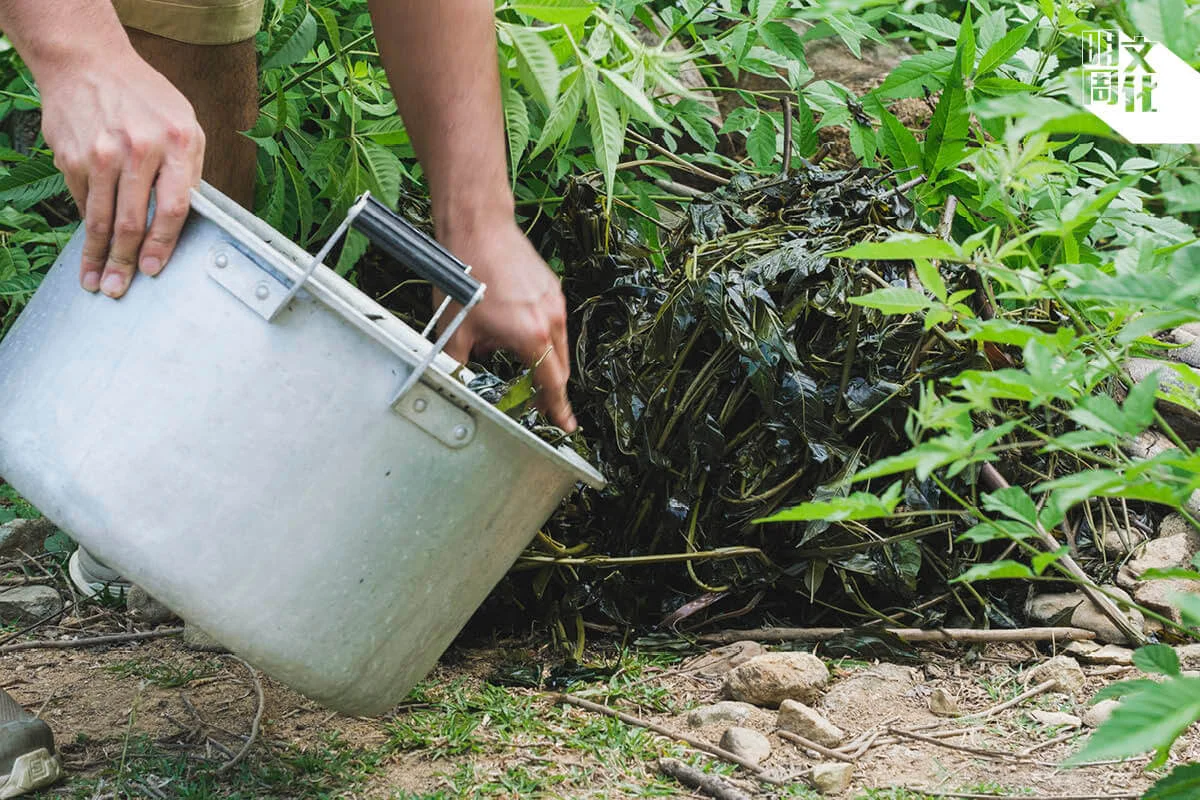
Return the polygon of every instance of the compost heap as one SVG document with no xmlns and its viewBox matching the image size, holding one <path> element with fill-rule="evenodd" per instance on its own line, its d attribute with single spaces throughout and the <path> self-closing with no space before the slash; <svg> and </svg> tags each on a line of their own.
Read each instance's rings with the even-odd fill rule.
<svg viewBox="0 0 1200 800">
<path fill-rule="evenodd" d="M 526 612 L 539 605 L 573 632 L 583 624 L 686 629 L 746 612 L 779 622 L 851 621 L 912 605 L 917 596 L 954 575 L 947 523 L 928 527 L 820 523 L 754 524 L 756 519 L 813 497 L 851 491 L 844 479 L 865 464 L 903 449 L 905 420 L 923 382 L 964 369 L 975 355 L 925 332 L 920 317 L 884 317 L 847 302 L 883 283 L 906 286 L 908 261 L 866 264 L 826 256 L 855 243 L 915 228 L 917 215 L 891 182 L 872 170 L 825 171 L 807 166 L 789 177 L 755 181 L 745 175 L 689 206 L 685 220 L 666 235 L 667 262 L 657 267 L 635 233 L 605 221 L 595 187 L 580 181 L 569 191 L 551 237 L 562 260 L 575 344 L 573 398 L 591 458 L 611 482 L 604 492 L 586 490 L 553 518 L 507 582 Z M 938 505 L 932 486 L 908 485 L 904 502 L 912 509 Z M 905 619 L 918 624 L 937 623 L 937 608 Z M 703 560 L 679 560 L 687 553 L 707 553 Z M 947 272 L 949 284 L 963 277 Z"/>
</svg>

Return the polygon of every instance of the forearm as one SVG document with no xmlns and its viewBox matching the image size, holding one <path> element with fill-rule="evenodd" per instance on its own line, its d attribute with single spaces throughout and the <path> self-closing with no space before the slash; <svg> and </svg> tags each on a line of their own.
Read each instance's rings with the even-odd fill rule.
<svg viewBox="0 0 1200 800">
<path fill-rule="evenodd" d="M 40 83 L 47 81 L 58 75 L 85 68 L 87 64 L 98 59 L 111 60 L 133 53 L 129 40 L 117 17 L 110 0 L 0 0 L 0 29 L 6 34 Z"/>
<path fill-rule="evenodd" d="M 508 181 L 492 0 L 369 0 L 379 48 L 401 114 L 428 179 L 434 207 L 434 219 L 440 236 L 453 236 L 465 227 L 478 228 L 513 218 L 513 200 Z"/>
</svg>

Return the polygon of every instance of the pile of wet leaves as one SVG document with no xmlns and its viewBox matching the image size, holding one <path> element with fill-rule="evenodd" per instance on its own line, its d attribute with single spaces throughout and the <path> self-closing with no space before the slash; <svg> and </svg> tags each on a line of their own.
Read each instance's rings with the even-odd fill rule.
<svg viewBox="0 0 1200 800">
<path fill-rule="evenodd" d="M 610 481 L 604 492 L 585 491 L 554 518 L 520 562 L 507 587 L 527 609 L 539 603 L 562 623 L 561 630 L 574 639 L 582 624 L 687 627 L 750 611 L 760 618 L 794 621 L 865 616 L 914 605 L 925 589 L 942 586 L 950 573 L 947 528 L 815 523 L 755 524 L 755 520 L 799 502 L 849 491 L 845 479 L 861 465 L 905 449 L 904 424 L 923 384 L 968 368 L 975 355 L 925 330 L 921 317 L 884 317 L 847 301 L 882 285 L 909 286 L 908 262 L 857 263 L 828 255 L 851 245 L 918 228 L 917 215 L 889 177 L 867 169 L 827 171 L 807 166 L 785 177 L 755 180 L 745 175 L 690 205 L 680 222 L 664 233 L 666 258 L 656 258 L 639 236 L 601 213 L 602 200 L 588 182 L 575 183 L 554 223 L 552 239 L 562 260 L 575 344 L 573 398 L 590 458 Z M 903 501 L 912 508 L 936 506 L 935 488 L 911 484 Z"/>
</svg>

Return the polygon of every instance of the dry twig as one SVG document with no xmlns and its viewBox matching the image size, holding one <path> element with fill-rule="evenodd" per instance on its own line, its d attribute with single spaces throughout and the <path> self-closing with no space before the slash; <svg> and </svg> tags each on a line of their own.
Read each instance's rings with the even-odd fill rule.
<svg viewBox="0 0 1200 800">
<path fill-rule="evenodd" d="M 792 732 L 780 729 L 778 729 L 774 732 L 782 738 L 792 742 L 802 747 L 829 758 L 849 763 L 853 763 L 855 759 L 847 754 L 831 749 Z"/>
<path fill-rule="evenodd" d="M 659 771 L 674 778 L 687 787 L 697 790 L 719 800 L 749 800 L 749 796 L 732 786 L 719 776 L 707 774 L 676 759 L 665 758 L 659 758 L 657 764 Z"/>
<path fill-rule="evenodd" d="M 114 634 L 86 638 L 59 640 L 40 640 L 0 646 L 0 654 L 33 649 L 69 649 L 110 644 L 125 643 L 180 635 L 183 631 L 183 627 L 177 627 L 150 631 Z"/>
<path fill-rule="evenodd" d="M 977 629 L 958 629 L 880 628 L 881 632 L 892 634 L 910 643 L 931 642 L 960 642 L 967 643 L 990 642 L 1066 641 L 1089 640 L 1096 638 L 1093 631 L 1070 627 L 1046 627 L 1040 628 L 1000 629 L 995 630 Z M 851 628 L 799 628 L 769 627 L 756 629 L 718 631 L 698 636 L 698 640 L 706 643 L 727 644 L 739 641 L 824 641 L 851 632 Z"/>
<path fill-rule="evenodd" d="M 255 691 L 257 695 L 257 707 L 252 723 L 250 733 L 242 747 L 235 756 L 224 764 L 217 770 L 218 774 L 225 773 L 241 761 L 247 754 L 258 736 L 261 722 L 265 707 L 265 699 L 262 685 L 257 672 L 251 665 L 238 656 L 230 655 L 228 657 L 242 664 L 249 673 L 253 681 Z"/>
</svg>

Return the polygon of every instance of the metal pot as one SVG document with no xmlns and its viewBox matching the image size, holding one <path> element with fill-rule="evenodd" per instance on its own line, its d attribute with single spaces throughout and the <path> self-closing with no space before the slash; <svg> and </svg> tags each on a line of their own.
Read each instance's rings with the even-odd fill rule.
<svg viewBox="0 0 1200 800">
<path fill-rule="evenodd" d="M 119 302 L 78 287 L 83 230 L 74 236 L 0 347 L 0 475 L 87 549 L 268 674 L 330 707 L 349 713 L 374 714 L 394 706 L 429 669 L 564 496 L 581 481 L 600 487 L 602 476 L 567 448 L 552 448 L 463 386 L 460 366 L 424 338 L 278 233 L 209 187 L 201 187 L 169 268 L 160 279 L 138 278 Z M 366 196 L 339 231 L 351 222 L 462 303 L 465 315 L 483 291 L 450 255 Z"/>
</svg>

